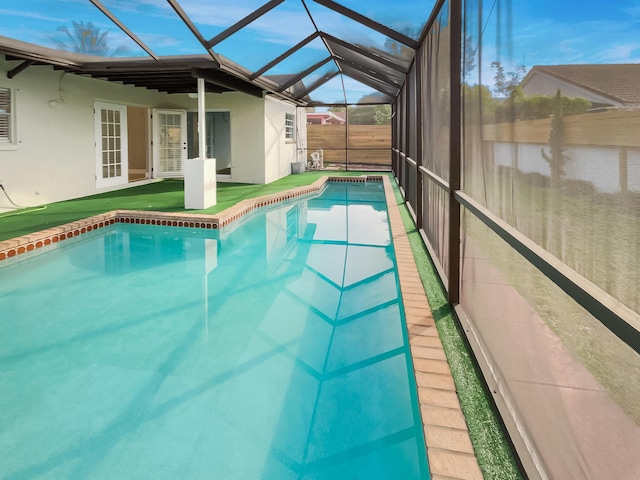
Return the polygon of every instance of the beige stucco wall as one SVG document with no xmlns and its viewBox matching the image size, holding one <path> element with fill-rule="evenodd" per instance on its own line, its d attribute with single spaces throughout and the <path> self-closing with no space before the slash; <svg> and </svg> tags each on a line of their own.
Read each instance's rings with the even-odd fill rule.
<svg viewBox="0 0 640 480">
<path fill-rule="evenodd" d="M 231 181 L 242 183 L 265 183 L 264 164 L 264 148 L 262 139 L 264 138 L 264 99 L 259 98 L 236 92 L 207 95 L 206 104 L 206 109 L 230 110 L 231 132 Z M 197 99 L 189 99 L 191 103 L 189 110 L 197 110 Z"/>
<path fill-rule="evenodd" d="M 264 137 L 265 159 L 265 175 L 266 183 L 279 179 L 291 173 L 291 163 L 297 161 L 297 145 L 306 144 L 306 120 L 302 119 L 304 128 L 300 128 L 299 117 L 307 116 L 304 109 L 298 109 L 293 105 L 266 97 L 265 102 L 265 133 Z M 296 115 L 296 141 L 286 140 L 285 135 L 285 113 L 290 113 Z"/>
<path fill-rule="evenodd" d="M 15 108 L 17 145 L 0 148 L 0 180 L 15 203 L 26 206 L 48 203 L 98 193 L 105 189 L 97 189 L 95 176 L 94 101 L 146 107 L 183 108 L 184 100 L 162 93 L 64 73 L 47 66 L 30 67 L 12 79 L 7 79 L 6 72 L 20 63 L 0 60 L 0 86 L 12 88 L 15 99 Z M 0 196 L 0 206 L 7 206 L 6 198 Z M 53 108 L 48 104 L 52 100 L 58 100 Z"/>
<path fill-rule="evenodd" d="M 610 104 L 614 106 L 621 106 L 621 104 L 610 99 L 589 91 L 578 86 L 548 75 L 542 72 L 537 72 L 528 78 L 523 87 L 523 92 L 528 95 L 544 95 L 555 96 L 559 88 L 563 96 L 578 98 L 584 98 L 594 103 Z"/>
</svg>

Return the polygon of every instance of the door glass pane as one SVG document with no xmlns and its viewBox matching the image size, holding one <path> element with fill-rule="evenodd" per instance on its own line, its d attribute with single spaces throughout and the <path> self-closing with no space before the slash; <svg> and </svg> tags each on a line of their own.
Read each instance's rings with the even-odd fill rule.
<svg viewBox="0 0 640 480">
<path fill-rule="evenodd" d="M 160 172 L 167 173 L 178 173 L 182 171 L 182 142 L 181 113 L 158 113 L 159 144 L 158 149 Z"/>
<path fill-rule="evenodd" d="M 100 113 L 102 138 L 100 143 L 102 148 L 102 164 L 111 166 L 107 169 L 103 168 L 102 171 L 103 178 L 111 178 L 121 176 L 121 164 L 122 160 L 121 153 L 120 123 L 121 119 L 120 112 L 116 110 L 102 108 Z"/>
<path fill-rule="evenodd" d="M 230 117 L 230 112 L 206 112 L 206 121 L 205 121 L 207 153 L 207 158 L 215 158 L 217 172 L 223 174 L 230 174 L 231 164 Z M 199 158 L 199 150 L 198 131 L 197 127 L 198 117 L 197 112 L 188 112 L 187 116 L 188 158 Z"/>
</svg>

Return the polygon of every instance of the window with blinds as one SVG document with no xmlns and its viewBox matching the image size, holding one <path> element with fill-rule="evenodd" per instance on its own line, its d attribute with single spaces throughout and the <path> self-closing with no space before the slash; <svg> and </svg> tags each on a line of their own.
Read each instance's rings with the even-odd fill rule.
<svg viewBox="0 0 640 480">
<path fill-rule="evenodd" d="M 0 88 L 0 143 L 12 143 L 12 107 L 11 90 L 7 88 Z"/>
</svg>

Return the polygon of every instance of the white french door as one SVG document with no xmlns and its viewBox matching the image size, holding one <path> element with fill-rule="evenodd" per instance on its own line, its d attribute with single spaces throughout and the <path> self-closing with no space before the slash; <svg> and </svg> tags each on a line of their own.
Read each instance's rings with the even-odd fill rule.
<svg viewBox="0 0 640 480">
<path fill-rule="evenodd" d="M 154 177 L 183 177 L 183 165 L 187 158 L 187 114 L 185 110 L 174 110 L 154 109 L 152 114 L 153 122 L 153 149 Z"/>
<path fill-rule="evenodd" d="M 127 125 L 127 106 L 121 105 L 95 102 L 94 106 L 95 116 L 96 160 L 96 186 L 100 188 L 128 183 L 128 158 Z"/>
</svg>

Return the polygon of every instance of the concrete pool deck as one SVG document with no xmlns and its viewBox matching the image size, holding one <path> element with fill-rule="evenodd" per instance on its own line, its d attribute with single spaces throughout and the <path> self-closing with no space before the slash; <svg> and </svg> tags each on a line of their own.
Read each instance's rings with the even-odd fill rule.
<svg viewBox="0 0 640 480">
<path fill-rule="evenodd" d="M 183 226 L 214 229 L 221 228 L 239 219 L 255 209 L 320 191 L 327 181 L 353 182 L 380 181 L 384 184 L 392 236 L 417 387 L 430 472 L 434 480 L 458 479 L 469 480 L 483 479 L 469 436 L 466 421 L 461 409 L 453 379 L 414 259 L 413 254 L 389 177 L 385 175 L 370 175 L 359 177 L 322 177 L 310 185 L 243 201 L 215 215 L 191 214 L 184 212 L 148 212 L 124 210 L 116 210 L 6 241 L 0 242 L 0 260 L 8 259 L 114 223 L 128 223 Z"/>
</svg>

